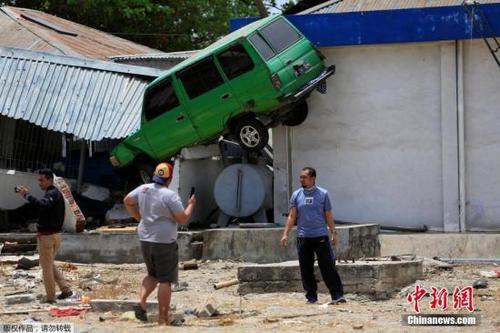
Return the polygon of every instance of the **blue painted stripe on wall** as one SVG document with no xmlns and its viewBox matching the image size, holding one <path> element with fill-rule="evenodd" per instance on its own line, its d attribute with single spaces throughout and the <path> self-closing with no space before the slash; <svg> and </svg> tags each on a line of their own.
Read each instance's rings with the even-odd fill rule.
<svg viewBox="0 0 500 333">
<path fill-rule="evenodd" d="M 480 37 L 473 29 L 469 18 L 463 6 L 451 6 L 447 7 L 441 7 L 360 12 L 328 14 L 291 15 L 286 17 L 314 43 L 320 46 L 355 45 L 371 44 L 455 40 L 474 38 Z M 493 31 L 493 36 L 500 36 L 500 4 L 485 4 L 480 6 Z M 230 25 L 232 32 L 256 20 L 256 18 L 231 19 Z"/>
</svg>

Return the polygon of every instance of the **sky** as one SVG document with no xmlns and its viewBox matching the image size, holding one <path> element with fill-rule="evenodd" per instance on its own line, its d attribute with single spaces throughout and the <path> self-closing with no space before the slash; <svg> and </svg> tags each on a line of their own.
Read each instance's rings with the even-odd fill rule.
<svg viewBox="0 0 500 333">
<path fill-rule="evenodd" d="M 288 2 L 288 0 L 277 0 L 276 2 L 278 7 L 281 7 L 283 4 Z M 279 13 L 280 12 L 276 9 L 274 8 L 270 8 L 268 9 L 270 13 L 275 14 L 275 13 Z"/>
</svg>

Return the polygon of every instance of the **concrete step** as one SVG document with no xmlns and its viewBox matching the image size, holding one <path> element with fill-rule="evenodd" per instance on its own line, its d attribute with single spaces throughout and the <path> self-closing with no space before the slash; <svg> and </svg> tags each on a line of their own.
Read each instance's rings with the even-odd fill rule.
<svg viewBox="0 0 500 333">
<path fill-rule="evenodd" d="M 283 232 L 283 228 L 262 228 L 260 229 L 224 228 L 220 229 L 205 230 L 203 240 L 204 244 L 203 255 L 203 259 L 208 259 L 212 260 L 221 259 L 239 259 L 247 262 L 264 263 L 282 262 L 297 259 L 295 230 L 291 232 L 289 239 L 289 245 L 285 248 L 281 248 L 280 241 Z M 378 240 L 379 226 L 372 224 L 366 224 L 364 225 L 342 225 L 336 227 L 337 233 L 337 244 L 335 251 L 337 257 L 350 259 L 351 258 L 374 257 L 380 255 L 380 245 Z"/>
<path fill-rule="evenodd" d="M 363 294 L 373 299 L 387 299 L 394 293 L 399 291 L 404 287 L 423 277 L 423 267 L 422 260 L 412 260 L 388 261 L 381 258 L 380 261 L 361 261 L 337 264 L 336 266 L 343 283 L 345 292 Z M 291 292 L 303 292 L 298 261 L 289 261 L 280 263 L 266 264 L 248 264 L 238 268 L 238 278 L 240 282 L 238 292 L 243 295 L 250 293 Z M 315 265 L 315 274 L 320 292 L 328 292 L 321 278 L 318 266 Z"/>
</svg>

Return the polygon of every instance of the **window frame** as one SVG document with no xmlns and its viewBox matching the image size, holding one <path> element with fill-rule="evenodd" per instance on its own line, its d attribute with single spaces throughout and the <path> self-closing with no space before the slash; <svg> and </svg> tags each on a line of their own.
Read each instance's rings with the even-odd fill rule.
<svg viewBox="0 0 500 333">
<path fill-rule="evenodd" d="M 277 53 L 276 52 L 269 43 L 259 32 L 260 31 L 257 31 L 251 35 L 247 38 L 248 42 L 252 45 L 259 55 L 266 61 L 268 61 L 277 56 Z M 267 58 L 266 58 L 255 44 L 255 43 L 250 39 L 255 36 L 256 34 L 270 49 L 273 53 L 271 57 Z"/>
<path fill-rule="evenodd" d="M 269 45 L 276 55 L 280 54 L 299 42 L 300 41 L 305 37 L 289 22 L 281 17 L 280 17 L 263 27 L 258 29 L 258 32 L 262 39 L 264 39 L 268 45 Z M 278 21 L 282 21 L 283 22 L 296 32 L 299 37 L 299 38 L 292 43 L 290 44 L 279 52 L 278 53 L 276 49 L 273 45 L 262 33 L 262 31 Z"/>
<path fill-rule="evenodd" d="M 185 97 L 189 100 L 193 100 L 208 93 L 213 90 L 225 84 L 226 84 L 223 73 L 221 73 L 214 55 L 209 55 L 191 64 L 185 68 L 181 69 L 175 73 L 175 76 L 182 86 L 185 93 Z M 221 80 L 221 81 L 218 85 L 213 87 L 194 97 L 191 97 L 188 90 L 186 85 L 181 76 L 186 72 L 206 61 L 211 61 Z"/>
<path fill-rule="evenodd" d="M 295 26 L 283 18 L 279 18 L 260 28 L 256 32 L 250 35 L 247 39 L 265 61 L 269 61 L 276 56 L 284 52 L 291 47 L 299 42 L 304 39 L 303 34 L 298 30 L 297 30 Z M 280 52 L 277 52 L 276 50 L 266 37 L 260 31 L 268 27 L 272 24 L 278 21 L 278 20 L 282 20 L 289 26 L 298 34 L 300 38 L 288 46 Z M 264 57 L 255 44 L 250 39 L 257 34 L 267 45 L 274 53 L 272 57 L 268 58 Z"/>
<path fill-rule="evenodd" d="M 222 72 L 228 80 L 229 81 L 236 79 L 241 76 L 246 74 L 250 72 L 256 68 L 256 65 L 254 59 L 253 59 L 248 51 L 242 43 L 240 42 L 241 43 L 236 43 L 229 46 L 229 47 L 222 51 L 217 54 L 216 54 L 215 58 L 217 61 L 219 65 Z M 231 77 L 230 77 L 226 71 L 220 56 L 225 53 L 231 51 L 231 49 L 235 48 L 239 47 L 243 49 L 251 63 L 251 67 L 243 72 L 240 73 L 235 76 Z"/>
<path fill-rule="evenodd" d="M 180 95 L 176 90 L 174 86 L 174 81 L 172 76 L 168 76 L 156 84 L 152 87 L 147 88 L 144 95 L 144 99 L 143 103 L 144 107 L 143 113 L 145 122 L 150 122 L 164 115 L 182 105 L 181 98 L 180 100 Z M 147 104 L 147 99 L 150 92 L 156 89 L 165 84 L 169 84 L 175 97 L 177 101 L 177 104 L 151 118 L 148 117 Z"/>
</svg>

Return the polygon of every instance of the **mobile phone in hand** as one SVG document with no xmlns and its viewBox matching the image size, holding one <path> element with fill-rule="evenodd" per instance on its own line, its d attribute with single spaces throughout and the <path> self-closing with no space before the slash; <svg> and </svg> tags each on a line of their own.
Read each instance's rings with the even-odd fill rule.
<svg viewBox="0 0 500 333">
<path fill-rule="evenodd" d="M 193 187 L 191 187 L 189 198 L 191 198 L 195 193 L 195 188 Z"/>
</svg>

